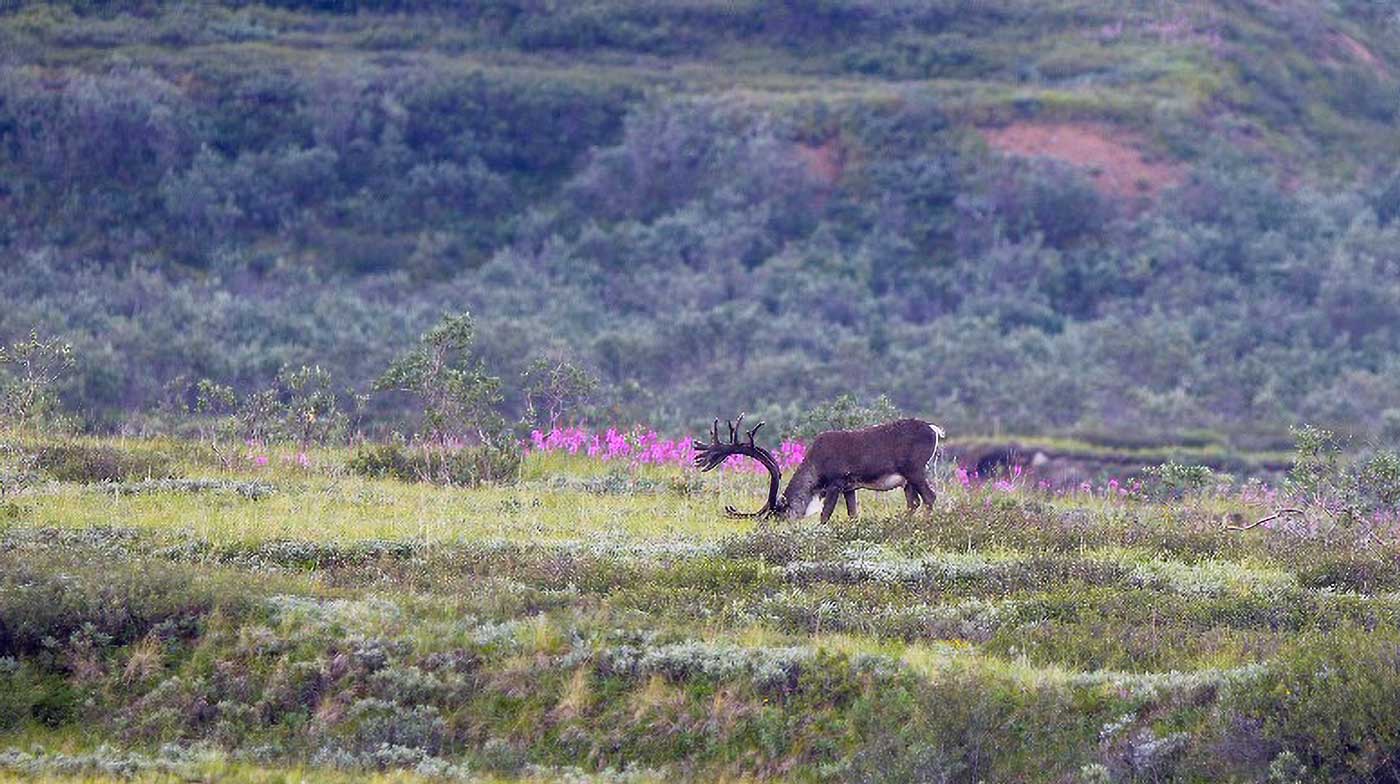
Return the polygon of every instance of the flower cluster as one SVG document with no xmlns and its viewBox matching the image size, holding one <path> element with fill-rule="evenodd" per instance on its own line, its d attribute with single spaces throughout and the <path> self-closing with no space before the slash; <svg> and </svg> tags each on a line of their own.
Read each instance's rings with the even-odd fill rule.
<svg viewBox="0 0 1400 784">
<path fill-rule="evenodd" d="M 1011 466 L 1011 474 L 994 479 L 985 479 L 974 469 L 970 469 L 961 465 L 956 465 L 954 471 L 954 478 L 961 487 L 969 490 L 986 487 L 1003 492 L 1010 492 L 1021 488 L 1030 475 L 1019 465 Z M 1049 483 L 1043 480 L 1038 483 L 1038 489 L 1045 490 L 1050 488 Z"/>
<path fill-rule="evenodd" d="M 692 437 L 665 438 L 652 429 L 637 428 L 624 432 L 612 427 L 598 433 L 579 427 L 556 427 L 546 432 L 538 430 L 532 431 L 527 453 L 565 453 L 573 455 L 585 455 L 605 461 L 623 460 L 633 465 L 674 466 L 685 467 L 691 465 L 695 453 Z M 780 467 L 785 472 L 799 465 L 805 457 L 805 445 L 796 441 L 784 441 L 773 454 Z M 730 457 L 723 466 L 727 469 L 760 472 L 765 471 L 760 464 L 746 457 L 736 455 Z"/>
<path fill-rule="evenodd" d="M 271 451 L 264 442 L 254 439 L 249 439 L 245 442 L 247 449 L 244 456 L 247 463 L 255 468 L 264 468 L 270 465 L 272 458 Z M 281 462 L 287 466 L 293 466 L 308 470 L 312 464 L 310 457 L 305 451 L 299 451 L 293 455 L 282 455 Z"/>
</svg>

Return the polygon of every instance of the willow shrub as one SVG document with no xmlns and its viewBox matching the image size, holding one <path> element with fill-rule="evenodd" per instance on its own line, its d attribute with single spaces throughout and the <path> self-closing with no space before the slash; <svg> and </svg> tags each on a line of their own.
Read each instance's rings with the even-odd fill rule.
<svg viewBox="0 0 1400 784">
<path fill-rule="evenodd" d="M 411 482 L 421 481 L 458 486 L 475 486 L 483 483 L 513 480 L 519 475 L 521 456 L 516 449 L 480 446 L 438 450 L 419 447 L 408 447 L 392 444 L 361 447 L 347 464 L 350 470 L 360 475 L 377 478 L 393 478 Z"/>
<path fill-rule="evenodd" d="M 1269 751 L 1294 755 L 1317 781 L 1393 781 L 1400 777 L 1400 715 L 1394 708 L 1400 701 L 1400 633 L 1392 629 L 1349 629 L 1308 635 L 1287 646 L 1256 681 L 1234 697 L 1234 713 L 1259 727 L 1259 732 Z"/>
</svg>

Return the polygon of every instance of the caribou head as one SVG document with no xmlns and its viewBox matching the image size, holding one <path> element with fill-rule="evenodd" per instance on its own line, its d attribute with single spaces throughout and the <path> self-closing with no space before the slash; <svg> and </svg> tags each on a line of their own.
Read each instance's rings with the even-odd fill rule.
<svg viewBox="0 0 1400 784">
<path fill-rule="evenodd" d="M 748 430 L 743 441 L 739 437 L 743 415 L 728 424 L 729 442 L 720 441 L 718 418 L 713 422 L 711 443 L 695 440 L 695 464 L 706 472 L 722 464 L 730 455 L 739 454 L 758 460 L 770 473 L 768 500 L 763 508 L 753 513 L 742 513 L 726 506 L 729 516 L 792 519 L 820 510 L 825 524 L 840 499 L 844 498 L 849 516 L 857 515 L 856 489 L 890 490 L 903 487 L 910 513 L 922 504 L 931 510 L 936 497 L 927 475 L 927 466 L 944 434 L 941 428 L 918 419 L 903 419 L 863 429 L 826 431 L 816 437 L 780 497 L 781 471 L 771 453 L 755 444 L 754 437 L 764 422 Z"/>
</svg>

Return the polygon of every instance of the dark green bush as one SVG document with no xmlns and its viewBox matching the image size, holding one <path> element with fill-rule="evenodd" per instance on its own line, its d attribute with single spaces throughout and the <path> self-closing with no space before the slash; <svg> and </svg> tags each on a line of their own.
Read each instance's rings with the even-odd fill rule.
<svg viewBox="0 0 1400 784">
<path fill-rule="evenodd" d="M 359 475 L 376 478 L 392 478 L 410 482 L 428 482 L 459 486 L 475 486 L 483 483 L 515 480 L 518 475 L 520 464 L 520 452 L 511 448 L 467 447 L 450 450 L 408 447 L 392 444 L 361 447 L 348 463 L 349 469 Z"/>
<path fill-rule="evenodd" d="M 30 713 L 34 720 L 47 727 L 56 728 L 73 721 L 77 716 L 82 694 L 65 682 L 58 679 L 47 679 L 30 708 Z"/>
<path fill-rule="evenodd" d="M 1238 714 L 1259 723 L 1263 739 L 1278 751 L 1292 752 L 1304 763 L 1315 781 L 1383 782 L 1400 780 L 1400 688 L 1400 633 L 1392 629 L 1348 629 L 1307 636 L 1286 647 L 1258 680 L 1235 695 L 1233 708 Z"/>
<path fill-rule="evenodd" d="M 30 677 L 26 666 L 13 657 L 0 657 L 0 732 L 16 728 L 31 717 L 38 690 Z"/>
<path fill-rule="evenodd" d="M 1327 588 L 1365 593 L 1375 593 L 1400 589 L 1400 564 L 1393 558 L 1369 556 L 1346 555 L 1320 558 L 1298 570 L 1299 585 L 1311 588 Z"/>
<path fill-rule="evenodd" d="M 803 413 L 788 430 L 786 437 L 809 441 L 821 432 L 836 429 L 856 429 L 890 421 L 901 417 L 901 411 L 887 396 L 881 395 L 867 405 L 860 402 L 855 396 L 847 394 L 825 403 L 815 406 Z"/>
<path fill-rule="evenodd" d="M 73 639 L 76 632 L 82 631 L 84 639 L 100 640 L 105 645 L 120 645 L 134 641 L 161 623 L 172 632 L 191 633 L 204 616 L 218 608 L 233 618 L 244 613 L 253 601 L 244 583 L 234 584 L 187 567 L 151 562 L 109 563 L 102 569 L 83 568 L 95 560 L 113 558 L 113 553 L 96 550 L 75 551 L 54 556 L 14 552 L 0 558 L 0 657 L 34 654 Z"/>
<path fill-rule="evenodd" d="M 121 449 L 107 445 L 94 446 L 76 443 L 42 445 L 35 453 L 35 467 L 58 481 L 85 483 L 133 481 L 148 479 L 175 478 L 175 473 L 168 456 L 148 449 Z"/>
</svg>

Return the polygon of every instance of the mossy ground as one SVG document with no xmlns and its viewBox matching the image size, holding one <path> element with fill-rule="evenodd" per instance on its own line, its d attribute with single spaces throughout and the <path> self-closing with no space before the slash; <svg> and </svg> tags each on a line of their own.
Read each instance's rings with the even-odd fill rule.
<svg viewBox="0 0 1400 784">
<path fill-rule="evenodd" d="M 182 482 L 87 485 L 36 478 L 3 500 L 0 603 L 0 764 L 8 775 L 273 780 L 565 778 L 846 781 L 1262 780 L 1275 761 L 1320 778 L 1364 780 L 1393 762 L 1381 746 L 1326 745 L 1327 738 L 1393 734 L 1392 721 L 1358 694 L 1388 694 L 1400 607 L 1400 561 L 1390 545 L 1283 530 L 1223 531 L 1222 517 L 1261 511 L 1228 494 L 1165 504 L 1134 498 L 944 487 L 934 512 L 904 517 L 897 494 L 865 495 L 862 519 L 780 524 L 724 519 L 724 503 L 755 504 L 761 493 L 756 477 L 610 467 L 580 457 L 533 455 L 515 485 L 463 490 L 352 477 L 343 470 L 347 452 L 317 452 L 304 467 L 274 453 L 268 466 L 229 470 L 189 443 L 123 441 L 115 449 L 161 452 Z M 1311 684 L 1305 675 L 1318 662 L 1375 674 L 1375 683 Z M 1273 714 L 1282 704 L 1313 721 L 1281 721 Z"/>
</svg>

